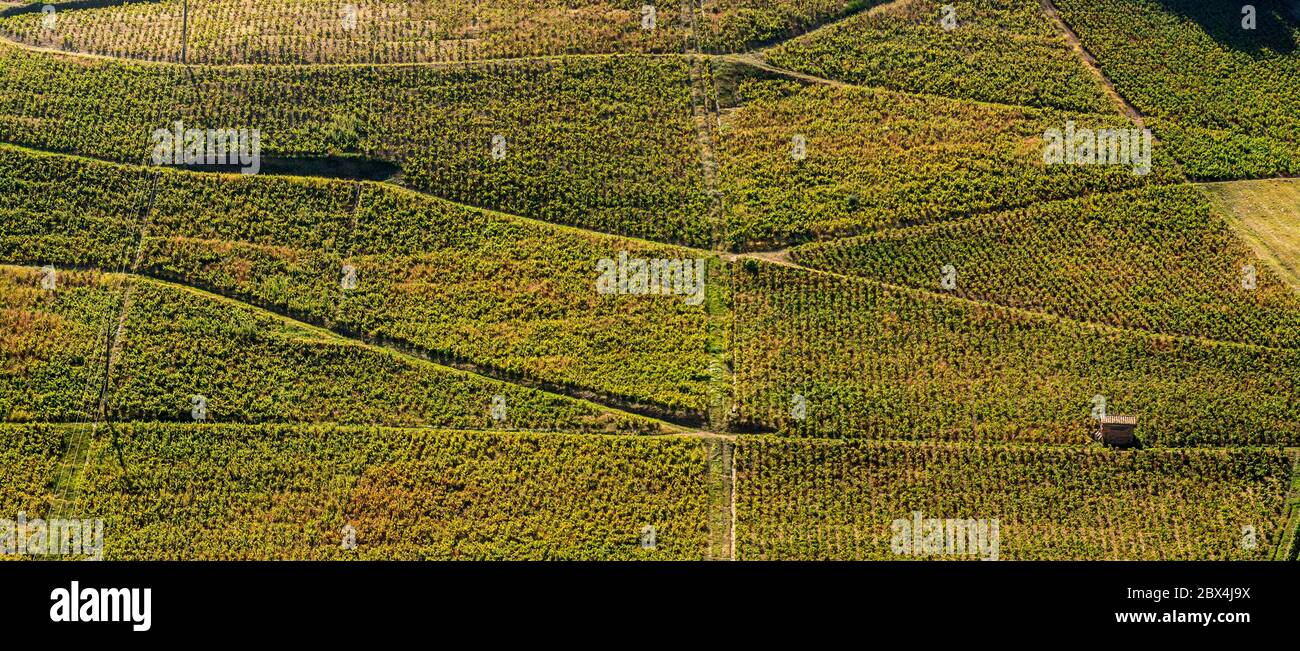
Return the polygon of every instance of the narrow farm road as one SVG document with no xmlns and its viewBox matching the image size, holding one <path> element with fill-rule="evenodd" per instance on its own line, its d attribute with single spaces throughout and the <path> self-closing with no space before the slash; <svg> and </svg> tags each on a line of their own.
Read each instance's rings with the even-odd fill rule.
<svg viewBox="0 0 1300 651">
<path fill-rule="evenodd" d="M 782 76 L 817 84 L 843 88 L 859 87 L 857 85 L 799 72 L 771 65 L 761 54 L 752 53 L 738 54 L 719 55 L 717 59 L 748 66 Z"/>
<path fill-rule="evenodd" d="M 1117 89 L 1107 75 L 1103 72 L 1097 59 L 1083 44 L 1078 35 L 1060 13 L 1052 0 L 1040 0 L 1043 11 L 1057 24 L 1072 47 L 1083 61 L 1091 73 L 1099 80 L 1107 94 L 1139 128 L 1146 129 L 1145 118 Z"/>
</svg>

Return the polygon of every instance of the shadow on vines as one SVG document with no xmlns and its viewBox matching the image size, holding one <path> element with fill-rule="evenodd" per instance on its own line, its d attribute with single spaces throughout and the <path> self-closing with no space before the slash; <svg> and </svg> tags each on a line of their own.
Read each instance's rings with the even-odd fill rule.
<svg viewBox="0 0 1300 651">
<path fill-rule="evenodd" d="M 1223 46 L 1239 51 L 1257 55 L 1272 55 L 1293 53 L 1300 45 L 1300 0 L 1243 0 L 1239 2 L 1230 2 L 1198 0 L 1156 0 L 1166 11 L 1192 21 Z M 1245 29 L 1243 9 L 1246 5 L 1253 5 L 1255 9 L 1255 29 Z M 1196 62 L 1183 62 L 1193 67 Z"/>
</svg>

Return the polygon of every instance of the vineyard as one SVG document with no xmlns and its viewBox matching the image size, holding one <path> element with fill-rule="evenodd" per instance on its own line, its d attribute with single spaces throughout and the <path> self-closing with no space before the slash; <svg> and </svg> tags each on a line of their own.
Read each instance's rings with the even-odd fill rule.
<svg viewBox="0 0 1300 651">
<path fill-rule="evenodd" d="M 489 428 L 495 423 L 490 410 L 497 396 L 507 408 L 497 427 L 544 430 L 584 429 L 655 430 L 658 424 L 601 410 L 591 405 L 440 367 L 421 360 L 405 358 L 294 325 L 279 323 L 274 317 L 144 279 L 134 284 L 124 326 L 132 333 L 118 353 L 110 385 L 112 418 L 127 421 L 191 420 L 191 395 L 205 396 L 207 418 L 219 422 L 271 423 L 284 422 L 399 424 L 409 426 L 464 427 Z"/>
<path fill-rule="evenodd" d="M 0 266 L 5 314 L 12 314 L 15 327 L 6 337 L 7 371 L 14 374 L 0 408 L 6 422 L 81 420 L 89 414 L 87 400 L 100 390 L 90 363 L 103 364 L 102 346 L 97 346 L 94 317 L 105 317 L 116 306 L 110 294 L 124 284 L 129 287 L 129 305 L 122 322 L 132 336 L 115 351 L 106 408 L 115 420 L 154 421 L 191 421 L 191 397 L 206 397 L 206 418 L 219 422 L 263 422 L 378 423 L 408 426 L 505 427 L 544 430 L 660 432 L 662 424 L 462 372 L 356 343 L 191 290 L 158 282 L 75 272 L 62 273 L 65 285 L 53 302 L 24 285 L 37 274 L 29 270 Z M 490 408 L 498 395 L 507 407 L 505 419 L 493 421 Z M 83 342 L 86 347 L 67 346 L 68 342 Z"/>
<path fill-rule="evenodd" d="M 1061 34 L 1040 11 L 1038 0 L 981 0 L 954 5 L 930 0 L 900 0 L 874 9 L 807 36 L 788 41 L 767 54 L 767 61 L 790 69 L 840 81 L 955 98 L 1094 113 L 1114 112 L 1098 83 L 1088 72 Z M 945 5 L 955 7 L 945 25 Z"/>
<path fill-rule="evenodd" d="M 851 273 L 880 281 L 1127 328 L 1284 348 L 1295 348 L 1300 340 L 1300 298 L 1256 259 L 1193 187 L 1167 186 L 1036 205 L 1028 209 L 954 222 L 886 231 L 859 238 L 802 246 L 791 253 L 800 263 L 823 270 Z M 944 292 L 942 266 L 951 264 L 956 274 L 951 291 Z"/>
<path fill-rule="evenodd" d="M 128 163 L 144 163 L 153 149 L 149 135 L 178 121 L 188 128 L 258 128 L 261 150 L 269 159 L 309 160 L 333 157 L 355 160 L 364 165 L 398 164 L 406 186 L 459 202 L 592 229 L 694 245 L 709 243 L 708 200 L 699 176 L 688 66 L 681 60 L 661 58 L 538 60 L 458 66 L 345 68 L 298 66 L 263 68 L 195 68 L 183 76 L 179 67 L 96 61 L 87 77 L 84 63 L 71 58 L 26 51 L 0 44 L 5 56 L 0 70 L 0 140 L 20 145 Z M 503 157 L 493 157 L 495 139 L 503 144 Z"/>
<path fill-rule="evenodd" d="M 105 559 L 425 559 L 703 559 L 709 554 L 705 489 L 709 474 L 705 445 L 696 440 L 626 439 L 581 436 L 319 426 L 189 426 L 158 424 L 119 425 L 91 442 L 76 512 L 105 519 Z M 35 492 L 60 439 L 74 435 L 73 427 L 3 426 L 5 444 L 23 452 L 26 489 Z M 358 531 L 356 550 L 340 549 L 339 533 L 348 522 Z M 639 543 L 645 526 L 655 528 L 656 549 L 644 549 Z"/>
<path fill-rule="evenodd" d="M 1277 452 L 1158 450 L 1121 454 L 1106 451 L 1043 447 L 857 442 L 808 442 L 756 437 L 737 447 L 738 557 L 746 559 L 852 559 L 947 558 L 942 554 L 899 553 L 891 523 L 921 513 L 925 518 L 964 519 L 998 513 L 999 560 L 1104 560 L 1269 559 L 1286 526 L 1285 497 L 1290 484 L 1291 461 Z M 1257 537 L 1252 550 L 1237 544 L 1244 527 L 1251 527 Z M 965 558 L 982 556 L 973 549 Z"/>
<path fill-rule="evenodd" d="M 54 28 L 49 28 L 41 12 L 12 13 L 0 21 L 0 29 L 19 41 L 72 51 L 148 60 L 210 64 L 420 63 L 576 53 L 682 51 L 687 35 L 682 13 L 667 8 L 653 31 L 642 29 L 640 6 L 602 0 L 586 0 L 576 12 L 565 8 L 575 3 L 510 1 L 483 3 L 467 0 L 400 2 L 389 1 L 342 3 L 308 0 L 251 3 L 223 0 L 188 2 L 188 17 L 180 0 L 132 3 L 57 12 Z"/>
<path fill-rule="evenodd" d="M 736 403 L 740 418 L 754 428 L 803 436 L 1085 443 L 1093 426 L 1094 395 L 1104 398 L 1109 413 L 1138 415 L 1138 436 L 1147 443 L 1173 446 L 1296 445 L 1300 440 L 1300 349 L 1278 349 L 1143 332 L 1067 320 L 1030 311 L 946 297 L 876 282 L 772 265 L 747 264 L 736 275 Z M 797 394 L 806 405 L 802 420 L 791 409 Z"/>
<path fill-rule="evenodd" d="M 690 68 L 680 58 L 622 57 L 609 59 L 532 60 L 462 66 L 346 68 L 198 69 L 191 94 L 182 104 L 183 121 L 192 124 L 256 125 L 264 132 L 262 145 L 268 156 L 301 157 L 348 155 L 400 163 L 406 186 L 463 203 L 591 229 L 700 246 L 708 244 L 707 201 L 701 179 L 691 108 Z M 494 156 L 494 141 L 501 143 L 500 156 Z"/>
<path fill-rule="evenodd" d="M 1201 179 L 1239 179 L 1300 173 L 1300 89 L 1300 23 L 1286 2 L 1259 3 L 1252 28 L 1246 29 L 1241 4 L 1184 0 L 1059 0 L 1056 4 L 1124 96 L 1145 115 L 1170 152 L 1193 177 Z M 1170 66 L 1167 61 L 1196 61 L 1196 66 Z"/>
<path fill-rule="evenodd" d="M 36 514 L 47 512 L 52 505 L 54 497 L 49 489 L 56 475 L 61 449 L 67 433 L 73 428 L 47 425 L 0 425 L 0 462 L 6 470 L 4 490 L 0 492 L 0 506 L 5 513 L 14 514 L 21 512 Z"/>
<path fill-rule="evenodd" d="M 929 223 L 967 215 L 1104 192 L 1175 182 L 1179 175 L 1157 149 L 1151 173 L 1142 177 L 1126 166 L 1043 166 L 1043 134 L 1049 128 L 1064 128 L 1070 120 L 1097 128 L 1125 126 L 1118 116 L 1076 114 L 963 102 L 860 87 L 802 86 L 792 81 L 742 80 L 738 93 L 746 102 L 723 118 L 720 149 L 721 185 L 727 200 L 729 233 L 735 246 L 772 246 L 853 235 L 885 227 Z M 805 142 L 804 158 L 791 156 L 792 143 L 797 135 Z"/>
<path fill-rule="evenodd" d="M 698 413 L 706 408 L 709 354 L 724 345 L 712 328 L 710 310 L 725 310 L 712 301 L 694 307 L 673 296 L 640 301 L 594 294 L 590 274 L 596 259 L 617 257 L 620 251 L 647 257 L 672 257 L 698 254 L 631 240 L 554 228 L 505 215 L 467 208 L 386 186 L 281 177 L 211 175 L 165 170 L 154 185 L 145 168 L 73 160 L 0 147 L 0 163 L 8 156 L 14 217 L 0 224 L 0 242 L 10 263 L 119 269 L 128 262 L 142 213 L 149 215 L 139 248 L 138 271 L 253 303 L 316 325 L 376 341 L 394 342 L 440 361 L 463 361 L 514 377 L 588 388 L 673 411 Z M 88 181 L 68 193 L 52 179 L 68 173 Z M 345 263 L 354 269 L 357 286 L 345 292 L 340 285 Z M 40 205 L 57 198 L 52 210 L 26 213 L 20 207 Z M 101 208 L 112 212 L 93 222 L 91 217 Z"/>
<path fill-rule="evenodd" d="M 149 137 L 154 128 L 165 127 L 176 113 L 176 94 L 182 80 L 181 71 L 163 67 L 138 65 L 108 60 L 87 61 L 26 50 L 0 41 L 0 139 L 7 143 L 64 153 L 71 153 L 124 162 L 143 163 L 149 152 Z"/>
<path fill-rule="evenodd" d="M 476 0 L 364 0 L 345 4 L 320 0 L 281 0 L 253 3 L 230 0 L 198 0 L 188 3 L 188 17 L 181 0 L 138 2 L 125 0 L 100 6 L 57 11 L 52 26 L 38 5 L 0 14 L 0 33 L 25 44 L 125 58 L 198 64 L 375 64 L 448 62 L 577 54 L 681 53 L 694 46 L 713 52 L 737 51 L 799 33 L 882 0 L 710 0 L 694 3 L 632 2 L 617 0 L 499 0 L 489 3 Z"/>
<path fill-rule="evenodd" d="M 1300 523 L 1300 220 L 1296 174 L 1295 76 L 1300 18 L 1261 3 L 1257 29 L 1244 29 L 1241 9 L 1175 0 L 849 0 L 533 1 L 114 0 L 0 7 L 0 517 L 103 519 L 106 559 L 772 560 L 879 559 L 1295 560 Z M 1134 449 L 1118 449 L 1114 424 L 1133 423 Z"/>
<path fill-rule="evenodd" d="M 77 422 L 85 419 L 92 409 L 98 364 L 102 364 L 103 348 L 98 338 L 103 321 L 115 304 L 111 287 L 92 275 L 75 274 L 65 275 L 64 283 L 52 293 L 39 287 L 39 270 L 0 267 L 0 322 L 4 327 L 0 332 L 4 363 L 0 370 L 0 422 Z"/>
</svg>

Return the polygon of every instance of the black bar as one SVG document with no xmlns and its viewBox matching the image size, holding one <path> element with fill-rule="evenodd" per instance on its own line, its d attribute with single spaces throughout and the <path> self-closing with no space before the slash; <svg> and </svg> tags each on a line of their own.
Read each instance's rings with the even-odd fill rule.
<svg viewBox="0 0 1300 651">
<path fill-rule="evenodd" d="M 70 636 L 132 641 L 245 641 L 249 638 L 332 641 L 431 635 L 449 644 L 464 635 L 515 636 L 539 642 L 550 638 L 541 631 L 569 630 L 571 638 L 600 640 L 610 626 L 667 643 L 697 638 L 687 631 L 703 626 L 721 639 L 762 639 L 773 634 L 859 636 L 867 648 L 885 643 L 890 630 L 931 639 L 943 648 L 1045 635 L 1044 647 L 1095 637 L 1118 640 L 1220 639 L 1241 642 L 1295 635 L 1300 573 L 1292 563 L 1026 563 L 1004 562 L 752 563 L 226 563 L 14 562 L 0 564 L 0 617 L 9 627 L 56 641 Z M 89 588 L 151 588 L 149 631 L 135 632 L 131 622 L 53 622 L 51 592 L 68 588 L 77 580 L 79 592 Z M 1116 623 L 1116 613 L 1248 614 L 1249 623 Z M 1169 591 L 1161 600 L 1131 597 L 1129 589 Z M 1191 591 L 1179 599 L 1177 588 Z"/>
</svg>

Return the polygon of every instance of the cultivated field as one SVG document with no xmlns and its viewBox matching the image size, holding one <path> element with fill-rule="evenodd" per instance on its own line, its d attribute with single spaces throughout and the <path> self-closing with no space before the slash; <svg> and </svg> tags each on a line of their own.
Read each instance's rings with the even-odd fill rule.
<svg viewBox="0 0 1300 651">
<path fill-rule="evenodd" d="M 1299 17 L 1262 3 L 1250 28 L 1240 7 L 1176 0 L 912 0 L 472 1 L 115 1 L 73 4 L 7 3 L 0 13 L 0 517 L 102 520 L 105 559 L 1170 559 L 1295 560 L 1300 519 L 1300 186 L 1297 182 Z M 1115 445 L 1128 422 L 1137 444 Z"/>
<path fill-rule="evenodd" d="M 1188 174 L 1197 179 L 1241 179 L 1300 173 L 1300 92 L 1295 81 L 1300 74 L 1300 31 L 1293 2 L 1259 3 L 1252 28 L 1247 29 L 1242 5 L 1231 3 L 1208 3 L 1197 0 L 1059 0 L 1056 4 L 1124 96 L 1147 117 L 1171 154 L 1185 166 Z M 1175 61 L 1192 62 L 1196 65 L 1170 65 Z"/>
</svg>

